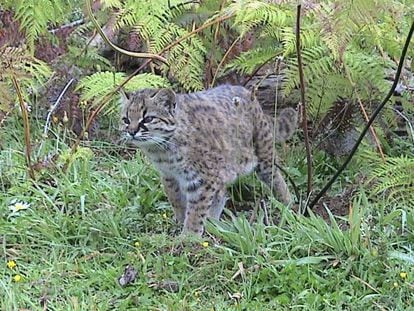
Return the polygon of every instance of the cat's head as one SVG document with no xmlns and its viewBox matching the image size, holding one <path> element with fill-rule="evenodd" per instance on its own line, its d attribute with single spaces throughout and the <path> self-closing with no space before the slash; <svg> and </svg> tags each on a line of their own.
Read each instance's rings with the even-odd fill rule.
<svg viewBox="0 0 414 311">
<path fill-rule="evenodd" d="M 130 142 L 141 147 L 150 146 L 164 146 L 173 134 L 176 127 L 174 113 L 176 102 L 176 95 L 171 89 L 143 89 L 129 94 L 121 93 L 122 100 L 121 121 L 120 129 L 124 134 L 125 138 Z"/>
</svg>

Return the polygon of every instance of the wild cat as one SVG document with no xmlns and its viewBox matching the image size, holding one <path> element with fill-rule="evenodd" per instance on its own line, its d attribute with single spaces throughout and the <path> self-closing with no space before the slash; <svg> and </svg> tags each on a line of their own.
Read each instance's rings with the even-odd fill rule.
<svg viewBox="0 0 414 311">
<path fill-rule="evenodd" d="M 294 133 L 297 123 L 297 113 L 292 107 L 283 110 L 274 129 L 271 119 L 264 114 L 261 107 L 250 91 L 240 86 L 225 85 L 204 91 L 187 94 L 176 94 L 170 89 L 143 89 L 122 96 L 121 129 L 129 142 L 139 147 L 159 171 L 168 198 L 173 207 L 175 217 L 178 222 L 183 223 L 183 233 L 191 232 L 201 236 L 204 229 L 204 222 L 207 217 L 219 219 L 226 201 L 226 186 L 234 181 L 239 176 L 256 171 L 260 179 L 268 185 L 282 202 L 289 203 L 291 198 L 287 185 L 280 172 L 275 165 L 277 158 L 274 153 L 274 140 L 286 140 Z"/>
</svg>

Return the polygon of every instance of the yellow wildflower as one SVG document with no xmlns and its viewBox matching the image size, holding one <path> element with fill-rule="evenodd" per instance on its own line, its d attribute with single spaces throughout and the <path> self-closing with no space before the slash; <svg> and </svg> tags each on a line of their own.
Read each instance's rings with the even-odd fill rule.
<svg viewBox="0 0 414 311">
<path fill-rule="evenodd" d="M 13 281 L 18 282 L 20 282 L 22 280 L 22 276 L 18 274 L 17 274 L 13 276 Z"/>
<path fill-rule="evenodd" d="M 12 269 L 17 266 L 16 262 L 13 260 L 9 260 L 7 263 L 7 267 L 10 269 Z"/>
<path fill-rule="evenodd" d="M 167 214 L 165 213 L 163 213 L 162 216 L 164 219 L 167 219 Z"/>
<path fill-rule="evenodd" d="M 398 288 L 399 285 L 398 282 L 394 282 L 393 285 L 394 288 Z"/>
<path fill-rule="evenodd" d="M 142 244 L 138 241 L 137 240 L 134 244 L 135 247 L 140 247 L 141 245 Z"/>
<path fill-rule="evenodd" d="M 400 272 L 400 274 L 399 274 L 402 280 L 403 279 L 407 279 L 408 275 L 407 272 L 402 272 L 404 271 Z"/>
<path fill-rule="evenodd" d="M 209 246 L 209 242 L 205 241 L 200 244 L 205 248 L 207 248 Z"/>
</svg>

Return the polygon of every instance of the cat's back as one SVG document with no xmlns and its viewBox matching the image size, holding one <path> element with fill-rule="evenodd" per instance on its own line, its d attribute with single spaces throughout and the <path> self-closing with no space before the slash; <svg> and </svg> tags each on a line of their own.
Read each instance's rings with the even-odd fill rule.
<svg viewBox="0 0 414 311">
<path fill-rule="evenodd" d="M 229 143 L 234 143 L 234 140 L 241 139 L 246 139 L 246 135 L 250 136 L 253 131 L 255 117 L 260 106 L 255 100 L 252 100 L 251 91 L 241 86 L 222 85 L 208 90 L 186 94 L 177 94 L 176 101 L 177 101 L 176 116 L 179 126 L 182 130 L 187 132 L 187 135 L 192 135 L 198 139 L 211 137 L 214 140 L 220 139 L 225 140 Z M 236 130 L 239 134 L 235 136 L 233 134 Z"/>
<path fill-rule="evenodd" d="M 243 107 L 247 107 L 252 104 L 251 95 L 251 91 L 241 86 L 225 85 L 206 90 L 187 94 L 177 94 L 177 102 L 186 112 L 193 113 L 213 112 L 215 110 L 219 112 L 227 113 L 229 117 L 234 113 L 239 112 Z"/>
<path fill-rule="evenodd" d="M 251 92 L 244 87 L 225 85 L 204 91 L 186 94 L 177 94 L 176 100 L 177 104 L 175 115 L 177 122 L 177 129 L 174 135 L 177 141 L 184 146 L 182 150 L 190 162 L 216 169 L 223 180 L 228 181 L 234 180 L 237 175 L 251 170 L 256 163 L 253 145 L 253 136 L 257 114 L 261 112 L 259 103 L 252 99 Z"/>
</svg>

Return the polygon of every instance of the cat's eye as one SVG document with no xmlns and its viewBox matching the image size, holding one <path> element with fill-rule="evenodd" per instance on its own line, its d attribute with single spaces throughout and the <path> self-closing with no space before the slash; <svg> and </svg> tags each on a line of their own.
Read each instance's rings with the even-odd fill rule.
<svg viewBox="0 0 414 311">
<path fill-rule="evenodd" d="M 130 124 L 130 120 L 126 117 L 123 117 L 122 120 L 126 125 L 129 125 Z"/>
<path fill-rule="evenodd" d="M 144 123 L 151 123 L 149 122 L 153 121 L 154 117 L 152 116 L 148 116 L 146 117 L 141 121 Z"/>
</svg>

